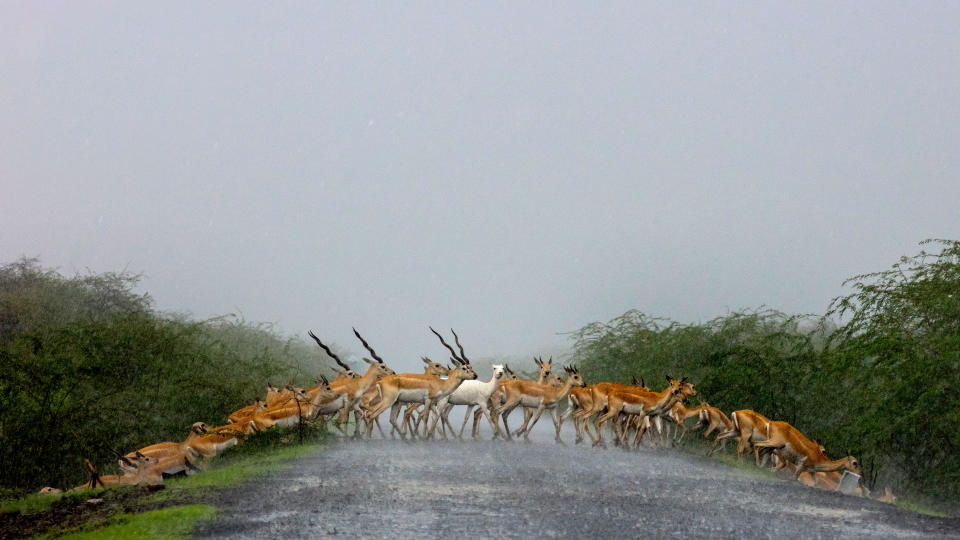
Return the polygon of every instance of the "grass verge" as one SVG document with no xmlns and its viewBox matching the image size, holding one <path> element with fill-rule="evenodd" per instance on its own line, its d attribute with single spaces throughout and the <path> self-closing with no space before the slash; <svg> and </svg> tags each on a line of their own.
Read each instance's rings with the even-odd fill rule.
<svg viewBox="0 0 960 540">
<path fill-rule="evenodd" d="M 136 514 L 121 514 L 113 516 L 104 527 L 71 533 L 61 537 L 66 540 L 121 539 L 142 538 L 147 539 L 158 538 L 173 539 L 189 537 L 197 524 L 214 516 L 217 510 L 213 506 L 197 504 L 198 505 L 177 506 Z"/>
<path fill-rule="evenodd" d="M 214 509 L 218 491 L 248 481 L 271 471 L 281 469 L 294 459 L 319 450 L 330 437 L 320 426 L 308 426 L 300 433 L 296 430 L 273 429 L 249 437 L 244 444 L 230 449 L 202 464 L 200 473 L 191 476 L 168 478 L 162 490 L 156 491 L 143 486 L 127 486 L 60 494 L 51 496 L 33 495 L 0 502 L 0 538 L 36 536 L 51 538 L 66 534 L 87 534 L 96 535 L 116 533 L 117 537 L 176 537 L 188 534 L 192 527 L 182 534 L 176 532 L 140 533 L 153 527 L 162 532 L 166 521 L 173 523 L 199 516 L 192 523 L 202 518 L 200 507 Z M 177 513 L 185 508 L 192 508 L 185 514 Z M 166 513 L 156 513 L 161 510 L 171 510 Z"/>
</svg>

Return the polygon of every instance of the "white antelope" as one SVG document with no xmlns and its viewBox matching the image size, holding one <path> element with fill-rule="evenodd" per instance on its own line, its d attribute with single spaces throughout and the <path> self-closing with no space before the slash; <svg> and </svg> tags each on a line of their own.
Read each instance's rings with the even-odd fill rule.
<svg viewBox="0 0 960 540">
<path fill-rule="evenodd" d="M 423 437 L 432 436 L 438 422 L 429 423 L 429 416 L 436 403 L 450 394 L 464 381 L 475 379 L 476 375 L 467 359 L 458 357 L 454 351 L 431 326 L 431 330 L 451 352 L 451 358 L 458 366 L 451 371 L 446 379 L 418 374 L 402 374 L 385 377 L 377 383 L 381 397 L 380 401 L 367 410 L 366 417 L 372 421 L 387 409 L 392 407 L 390 423 L 404 436 L 405 431 L 402 426 L 397 424 L 398 407 L 393 407 L 397 402 L 423 404 L 422 422 L 424 426 Z M 368 423 L 367 431 L 368 437 L 372 431 L 372 423 Z"/>
<path fill-rule="evenodd" d="M 457 389 L 438 404 L 442 421 L 450 430 L 452 435 L 454 429 L 447 418 L 454 405 L 466 405 L 466 411 L 463 423 L 457 436 L 462 439 L 463 432 L 469 420 L 473 408 L 477 406 L 480 414 L 486 416 L 495 433 L 497 428 L 491 416 L 489 405 L 490 397 L 499 387 L 499 382 L 504 374 L 504 365 L 492 365 L 493 371 L 491 379 L 486 382 L 472 380 L 464 381 Z M 473 438 L 478 438 L 479 432 L 478 417 L 474 415 L 474 421 L 472 431 Z"/>
</svg>

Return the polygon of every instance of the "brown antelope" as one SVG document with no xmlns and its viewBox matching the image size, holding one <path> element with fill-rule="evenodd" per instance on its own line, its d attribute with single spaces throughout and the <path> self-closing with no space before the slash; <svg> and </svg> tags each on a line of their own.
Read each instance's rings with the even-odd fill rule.
<svg viewBox="0 0 960 540">
<path fill-rule="evenodd" d="M 201 422 L 196 422 L 191 427 L 188 437 L 183 442 L 163 442 L 151 445 L 129 453 L 124 456 L 125 460 L 121 459 L 119 464 L 122 469 L 130 471 L 128 463 L 139 455 L 161 459 L 172 455 L 189 454 L 194 458 L 199 457 L 200 452 L 195 446 L 205 447 L 205 445 L 199 443 L 199 437 L 206 433 L 207 427 L 205 423 Z"/>
<path fill-rule="evenodd" d="M 505 376 L 501 379 L 498 389 L 491 395 L 490 402 L 490 410 L 494 411 L 502 406 L 505 401 L 505 395 L 503 387 L 506 382 L 514 380 L 522 380 L 505 365 Z M 539 384 L 546 384 L 547 378 L 551 375 L 552 361 L 552 356 L 547 362 L 543 362 L 541 358 L 534 357 L 534 361 L 540 367 L 538 377 L 535 382 Z M 530 417 L 525 409 L 524 415 L 526 424 Z M 494 434 L 494 439 L 500 436 L 499 426 Z M 494 413 L 494 422 L 497 423 L 497 415 Z M 510 430 L 507 425 L 506 430 L 509 435 Z"/>
<path fill-rule="evenodd" d="M 267 409 L 268 407 L 267 402 L 263 401 L 258 398 L 255 398 L 254 403 L 232 412 L 228 417 L 227 422 L 232 424 L 244 422 L 257 413 Z M 268 396 L 271 394 L 268 390 Z M 276 399 L 275 394 L 273 399 Z"/>
<path fill-rule="evenodd" d="M 607 408 L 607 396 L 609 392 L 616 390 L 626 390 L 634 387 L 622 383 L 601 382 L 588 387 L 590 392 L 589 396 L 583 395 L 581 402 L 585 404 L 587 408 L 579 408 L 573 413 L 575 426 L 578 418 L 584 431 L 591 439 L 595 446 L 598 440 L 590 431 L 588 422 L 589 418 L 595 415 L 598 419 L 600 414 Z M 642 387 L 649 391 L 643 383 Z"/>
<path fill-rule="evenodd" d="M 646 428 L 645 419 L 649 417 L 656 418 L 658 430 L 662 432 L 658 416 L 667 414 L 674 404 L 685 397 L 685 388 L 690 387 L 686 395 L 695 395 L 692 385 L 685 378 L 678 380 L 667 375 L 668 387 L 660 392 L 649 392 L 630 387 L 619 389 L 614 389 L 606 394 L 607 406 L 607 412 L 597 418 L 595 425 L 597 432 L 597 439 L 593 445 L 604 445 L 601 428 L 603 424 L 607 421 L 618 416 L 621 412 L 631 415 L 639 416 L 640 423 L 637 427 L 636 444 L 641 440 Z M 617 436 L 619 444 L 624 444 L 627 433 L 626 426 Z"/>
<path fill-rule="evenodd" d="M 566 397 L 572 387 L 585 385 L 578 369 L 568 366 L 563 369 L 568 373 L 567 379 L 561 388 L 550 385 L 521 380 L 509 381 L 503 384 L 503 390 L 505 397 L 505 402 L 494 412 L 494 419 L 503 416 L 506 432 L 502 434 L 506 440 L 510 440 L 510 434 L 506 422 L 506 418 L 512 410 L 519 405 L 537 409 L 530 425 L 522 428 L 525 440 L 529 441 L 529 433 L 544 411 L 550 408 L 556 430 L 555 441 L 561 443 L 560 434 L 560 422 L 558 406 L 559 402 Z"/>
<path fill-rule="evenodd" d="M 293 403 L 285 403 L 279 406 L 265 410 L 253 416 L 252 419 L 257 431 L 263 431 L 273 426 L 288 427 L 297 425 L 305 418 L 311 418 L 314 412 L 313 398 L 302 389 L 294 389 Z M 314 398 L 319 399 L 321 394 L 319 392 Z"/>
<path fill-rule="evenodd" d="M 861 474 L 858 460 L 851 455 L 837 460 L 830 460 L 826 455 L 819 444 L 811 441 L 798 430 L 788 423 L 780 421 L 772 421 L 767 424 L 766 440 L 754 443 L 755 448 L 765 448 L 779 451 L 782 460 L 778 465 L 778 469 L 783 467 L 783 461 L 793 463 L 797 468 L 795 474 L 798 478 L 802 472 L 809 471 L 814 473 L 839 471 L 845 469 L 857 474 Z"/>
<path fill-rule="evenodd" d="M 394 374 L 393 370 L 389 368 L 355 329 L 354 333 L 376 361 L 366 358 L 362 359 L 370 366 L 362 377 L 351 379 L 346 379 L 338 383 L 334 381 L 330 383 L 331 390 L 344 396 L 344 404 L 336 425 L 346 436 L 346 431 L 342 426 L 348 419 L 350 412 L 354 412 L 357 420 L 353 436 L 357 438 L 361 437 L 360 412 L 354 410 L 362 397 L 380 378 Z M 322 345 L 319 339 L 311 333 L 312 337 L 333 357 L 338 360 L 326 346 Z"/>
<path fill-rule="evenodd" d="M 423 404 L 423 411 L 421 421 L 424 425 L 423 437 L 432 436 L 437 424 L 437 419 L 430 425 L 429 416 L 435 403 L 451 393 L 465 380 L 473 380 L 477 376 L 467 359 L 458 357 L 453 349 L 443 339 L 432 327 L 430 329 L 451 352 L 451 360 L 458 365 L 454 370 L 450 371 L 447 379 L 427 375 L 413 374 L 401 374 L 385 377 L 377 383 L 382 399 L 366 411 L 366 417 L 372 420 L 399 402 L 418 402 Z M 404 437 L 405 431 L 401 425 L 396 425 L 399 408 L 395 407 L 391 412 L 391 423 Z M 372 425 L 368 424 L 368 437 L 371 433 Z"/>
<path fill-rule="evenodd" d="M 420 422 L 419 412 L 422 407 L 422 403 L 406 403 L 403 413 L 403 417 L 401 425 L 405 425 L 410 429 L 410 433 L 415 434 L 419 428 Z M 424 372 L 421 376 L 430 376 L 444 378 L 449 377 L 449 372 L 453 370 L 453 367 L 449 367 L 433 361 L 426 357 L 421 357 L 421 360 L 425 363 Z M 446 439 L 445 430 L 443 424 L 440 425 L 441 432 Z M 391 427 L 391 436 L 395 436 L 396 428 Z M 418 418 L 413 418 L 414 413 L 418 413 Z M 378 394 L 377 399 L 380 399 Z"/>
<path fill-rule="evenodd" d="M 717 437 L 716 441 L 737 438 L 738 442 L 737 452 L 738 460 L 742 462 L 743 451 L 753 446 L 756 466 L 760 466 L 760 459 L 759 450 L 755 447 L 755 443 L 766 439 L 770 420 L 761 414 L 751 410 L 739 410 L 732 413 L 730 419 L 733 425 L 732 429 L 728 430 Z"/>
<path fill-rule="evenodd" d="M 539 384 L 547 384 L 547 378 L 551 375 L 552 361 L 552 355 L 545 363 L 540 356 L 533 359 L 540 369 L 538 379 L 535 381 Z M 520 434 L 524 428 L 528 425 L 533 414 L 533 410 L 529 408 L 524 408 L 524 417 L 523 428 L 517 430 L 513 435 L 515 436 Z"/>
<path fill-rule="evenodd" d="M 136 454 L 131 460 L 123 456 L 119 459 L 127 466 L 122 470 L 130 471 L 120 475 L 100 475 L 89 459 L 84 459 L 91 478 L 85 483 L 70 490 L 75 491 L 115 485 L 133 485 L 146 484 L 155 485 L 163 483 L 162 477 L 152 470 L 159 463 L 158 459 Z M 50 493 L 60 492 L 51 488 Z"/>
<path fill-rule="evenodd" d="M 733 428 L 733 423 L 721 410 L 704 403 L 699 416 L 699 425 L 705 425 L 704 438 L 708 438 L 712 432 L 717 431 L 717 435 L 715 439 L 712 447 L 707 453 L 708 456 L 713 454 L 719 447 L 725 451 L 726 439 L 720 439 L 720 436 Z"/>
<path fill-rule="evenodd" d="M 677 427 L 673 436 L 677 443 L 681 441 L 688 431 L 685 424 L 685 420 L 692 417 L 696 417 L 699 419 L 700 414 L 706 407 L 702 404 L 692 408 L 687 407 L 681 400 L 673 405 L 667 417 L 675 423 Z M 700 425 L 699 420 L 698 423 L 693 429 L 698 429 Z"/>
</svg>

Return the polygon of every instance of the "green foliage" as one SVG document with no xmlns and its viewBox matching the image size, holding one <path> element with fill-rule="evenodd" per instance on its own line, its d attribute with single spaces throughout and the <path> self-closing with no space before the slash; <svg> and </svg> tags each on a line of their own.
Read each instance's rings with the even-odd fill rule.
<svg viewBox="0 0 960 540">
<path fill-rule="evenodd" d="M 127 274 L 104 274 L 66 278 L 54 271 L 42 269 L 35 260 L 25 259 L 0 268 L 0 487 L 24 490 L 46 485 L 69 487 L 85 480 L 82 458 L 87 457 L 109 472 L 118 452 L 126 452 L 158 441 L 183 439 L 193 421 L 221 424 L 228 413 L 262 395 L 266 381 L 286 382 L 300 374 L 299 383 L 306 384 L 318 370 L 319 355 L 300 340 L 281 338 L 269 326 L 253 325 L 231 317 L 196 322 L 182 316 L 161 315 L 151 310 L 149 296 L 134 293 L 138 277 Z"/>
<path fill-rule="evenodd" d="M 701 324 L 686 325 L 631 311 L 607 323 L 591 323 L 575 333 L 575 356 L 588 383 L 603 380 L 626 382 L 634 375 L 644 376 L 651 387 L 660 388 L 664 375 L 689 376 L 696 384 L 699 398 L 725 410 L 754 409 L 774 419 L 786 420 L 826 446 L 831 456 L 853 454 L 861 458 L 868 483 L 892 484 L 897 489 L 956 500 L 960 495 L 960 398 L 956 385 L 960 378 L 960 242 L 937 240 L 941 251 L 903 258 L 889 270 L 857 276 L 848 281 L 854 293 L 834 299 L 824 317 L 792 316 L 768 309 L 732 313 Z"/>
<path fill-rule="evenodd" d="M 211 519 L 216 513 L 216 508 L 208 505 L 188 505 L 186 506 L 177 506 L 136 514 L 122 514 L 114 516 L 106 527 L 69 534 L 60 538 L 78 540 L 91 539 L 165 538 L 188 538 L 199 522 Z"/>
</svg>

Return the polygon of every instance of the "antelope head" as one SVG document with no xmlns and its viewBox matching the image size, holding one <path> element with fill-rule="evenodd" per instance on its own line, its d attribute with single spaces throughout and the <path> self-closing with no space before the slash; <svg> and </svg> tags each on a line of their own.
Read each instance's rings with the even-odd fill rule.
<svg viewBox="0 0 960 540">
<path fill-rule="evenodd" d="M 564 379 L 557 373 L 552 373 L 545 379 L 543 384 L 550 386 L 554 388 L 562 388 L 565 383 Z"/>
<path fill-rule="evenodd" d="M 550 376 L 552 364 L 552 356 L 548 361 L 544 362 L 542 358 L 536 358 L 535 356 L 534 360 L 540 369 L 539 380 L 546 382 L 548 377 Z"/>
<path fill-rule="evenodd" d="M 510 369 L 508 365 L 504 364 L 504 373 L 503 380 L 516 380 L 520 378 L 515 372 Z"/>
<path fill-rule="evenodd" d="M 579 369 L 571 366 L 565 366 L 564 369 L 569 375 L 567 381 L 567 382 L 571 383 L 571 386 L 586 386 L 579 371 Z"/>
<path fill-rule="evenodd" d="M 454 368 L 446 367 L 439 363 L 433 361 L 426 357 L 421 357 L 421 359 L 426 365 L 425 370 L 425 374 L 427 374 L 439 377 L 445 377 L 449 375 L 449 371 Z"/>
<path fill-rule="evenodd" d="M 207 425 L 203 422 L 197 422 L 191 425 L 190 431 L 197 434 L 203 434 L 207 432 Z"/>
<path fill-rule="evenodd" d="M 492 365 L 493 371 L 492 376 L 493 380 L 497 381 L 504 377 L 505 371 L 505 365 L 496 364 Z"/>
<path fill-rule="evenodd" d="M 430 329 L 439 339 L 444 346 L 449 350 L 451 355 L 450 359 L 457 367 L 449 373 L 449 377 L 457 377 L 463 380 L 475 380 L 477 377 L 469 360 L 466 356 L 463 348 L 455 331 L 452 328 L 451 331 L 455 337 L 455 341 L 460 351 L 459 357 L 456 352 L 443 338 L 437 331 L 430 327 Z"/>
</svg>

